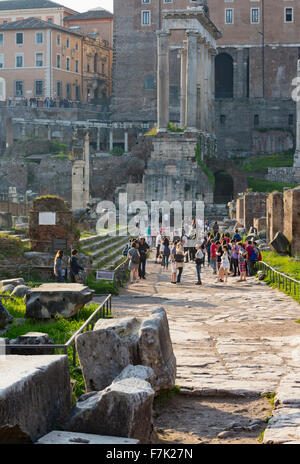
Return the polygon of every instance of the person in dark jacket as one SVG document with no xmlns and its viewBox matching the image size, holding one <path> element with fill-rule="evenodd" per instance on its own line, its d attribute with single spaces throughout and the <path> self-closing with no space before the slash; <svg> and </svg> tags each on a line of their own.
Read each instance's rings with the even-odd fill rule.
<svg viewBox="0 0 300 464">
<path fill-rule="evenodd" d="M 139 239 L 139 247 L 138 249 L 140 254 L 139 271 L 138 270 L 140 279 L 146 279 L 145 275 L 146 273 L 146 266 L 147 254 L 149 249 L 149 245 L 146 242 L 144 237 Z"/>
<path fill-rule="evenodd" d="M 84 268 L 78 264 L 78 250 L 74 249 L 73 251 L 72 249 L 72 255 L 69 262 L 70 268 L 70 278 L 72 283 L 79 283 L 81 279 L 80 280 L 80 276 L 79 272 L 81 271 L 84 271 Z"/>
</svg>

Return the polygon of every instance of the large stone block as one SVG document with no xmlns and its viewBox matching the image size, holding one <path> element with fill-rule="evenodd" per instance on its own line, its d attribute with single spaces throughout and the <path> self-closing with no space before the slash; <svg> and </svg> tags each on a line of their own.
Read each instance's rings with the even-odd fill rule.
<svg viewBox="0 0 300 464">
<path fill-rule="evenodd" d="M 68 284 L 57 283 L 53 284 L 44 284 L 36 288 L 32 288 L 25 297 L 26 307 L 26 317 L 37 319 L 49 319 L 58 315 L 62 316 L 64 318 L 69 318 L 77 313 L 84 305 L 92 300 L 94 292 L 84 285 L 78 284 Z"/>
<path fill-rule="evenodd" d="M 19 336 L 15 339 L 10 340 L 10 345 L 33 345 L 37 346 L 46 345 L 54 345 L 54 341 L 51 339 L 47 333 L 35 332 L 28 332 L 27 334 Z M 43 355 L 54 354 L 54 348 L 50 347 L 44 348 L 29 348 L 9 347 L 9 354 L 28 355 Z"/>
<path fill-rule="evenodd" d="M 2 329 L 9 323 L 13 321 L 13 318 L 9 313 L 0 300 L 0 329 Z"/>
<path fill-rule="evenodd" d="M 289 241 L 288 240 L 282 232 L 278 232 L 270 244 L 272 250 L 279 254 L 284 255 L 288 254 L 289 245 Z"/>
<path fill-rule="evenodd" d="M 130 363 L 130 359 L 128 347 L 121 339 L 117 333 L 110 329 L 101 329 L 91 332 L 85 332 L 76 337 L 76 347 L 85 382 L 87 392 L 94 391 L 98 391 L 102 390 L 112 383 L 115 377 L 120 374 L 125 367 Z"/>
<path fill-rule="evenodd" d="M 60 428 L 71 410 L 71 393 L 68 357 L 63 355 L 43 356 L 23 356 L 7 355 L 0 358 L 0 443 L 18 443 L 26 441 L 34 441 L 56 428 Z"/>
<path fill-rule="evenodd" d="M 81 444 L 100 445 L 130 445 L 139 444 L 139 440 L 125 438 L 121 437 L 115 437 L 102 435 L 98 435 L 82 433 L 78 433 L 63 431 L 53 431 L 38 440 L 35 444 L 58 445 L 73 444 L 77 445 Z"/>
<path fill-rule="evenodd" d="M 121 372 L 128 364 L 148 366 L 153 369 L 154 378 L 151 383 L 155 391 L 171 389 L 175 385 L 176 371 L 176 361 L 173 351 L 166 312 L 162 307 L 152 311 L 151 315 L 145 319 L 129 318 L 124 318 L 113 320 L 99 320 L 94 328 L 94 332 L 87 332 L 78 336 L 76 340 L 76 344 L 80 362 L 85 380 L 87 391 L 100 390 L 108 386 Z"/>
<path fill-rule="evenodd" d="M 283 232 L 290 242 L 292 256 L 300 255 L 300 185 L 298 188 L 286 190 L 284 193 L 284 228 Z"/>
<path fill-rule="evenodd" d="M 13 289 L 17 286 L 20 285 L 24 285 L 24 279 L 22 278 L 16 278 L 12 279 L 7 279 L 0 281 L 0 290 L 3 291 L 3 288 L 8 285 L 12 285 Z"/>
<path fill-rule="evenodd" d="M 73 408 L 64 426 L 64 430 L 75 432 L 81 432 L 102 435 L 107 435 L 139 439 L 141 443 L 149 443 L 153 428 L 152 421 L 152 408 L 154 395 L 154 391 L 148 382 L 135 378 L 129 378 L 114 383 L 101 392 L 93 392 L 82 396 Z"/>
<path fill-rule="evenodd" d="M 167 316 L 164 308 L 158 308 L 152 311 L 150 318 L 144 320 L 139 331 L 139 339 L 138 346 L 140 357 L 140 363 L 153 369 L 155 376 L 154 386 L 155 390 L 160 390 L 169 389 L 174 386 L 176 377 L 176 359 L 173 352 L 172 342 L 171 341 Z"/>
</svg>

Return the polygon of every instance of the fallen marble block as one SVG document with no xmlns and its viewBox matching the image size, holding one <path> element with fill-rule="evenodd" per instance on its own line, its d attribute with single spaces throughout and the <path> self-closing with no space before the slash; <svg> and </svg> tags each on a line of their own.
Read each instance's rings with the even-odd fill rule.
<svg viewBox="0 0 300 464">
<path fill-rule="evenodd" d="M 87 332 L 76 337 L 76 345 L 80 363 L 85 380 L 87 391 L 99 391 L 108 386 L 122 371 L 128 364 L 146 366 L 152 368 L 154 373 L 151 384 L 155 391 L 168 390 L 174 387 L 176 376 L 176 359 L 174 355 L 166 312 L 163 307 L 152 311 L 150 315 L 144 319 L 130 318 L 124 318 L 109 320 L 99 320 L 96 324 L 93 332 Z"/>
<path fill-rule="evenodd" d="M 121 339 L 118 334 L 111 330 L 100 329 L 90 332 L 83 333 L 77 336 L 75 342 L 80 364 L 84 378 L 87 392 L 96 391 L 101 391 L 112 383 L 116 376 L 120 374 L 125 367 L 130 363 L 130 357 L 128 348 Z"/>
<path fill-rule="evenodd" d="M 36 319 L 49 319 L 58 315 L 64 318 L 69 318 L 76 314 L 83 306 L 92 300 L 94 291 L 85 286 L 80 284 L 51 283 L 49 284 L 44 284 L 36 288 L 32 288 L 25 296 L 24 298 L 26 305 L 26 317 Z"/>
<path fill-rule="evenodd" d="M 9 323 L 13 321 L 13 318 L 2 303 L 0 300 L 0 329 L 3 329 Z"/>
<path fill-rule="evenodd" d="M 47 333 L 33 332 L 28 332 L 27 334 L 19 336 L 18 338 L 10 340 L 10 345 L 34 345 L 38 346 L 45 345 L 54 345 L 54 341 L 51 339 Z M 9 347 L 9 354 L 28 355 L 43 355 L 54 354 L 54 348 L 49 347 L 45 348 L 29 348 Z"/>
<path fill-rule="evenodd" d="M 54 429 L 61 428 L 71 409 L 71 392 L 68 357 L 64 355 L 40 356 L 26 356 L 9 355 L 0 357 L 0 443 L 16 443 L 33 442 Z"/>
<path fill-rule="evenodd" d="M 154 372 L 150 367 L 138 365 L 134 366 L 130 364 L 114 379 L 113 383 L 119 382 L 119 381 L 130 378 L 134 378 L 146 381 L 152 386 L 154 382 L 155 378 Z"/>
<path fill-rule="evenodd" d="M 152 418 L 152 410 L 154 394 L 155 393 L 148 382 L 134 378 L 130 378 L 114 383 L 101 392 L 92 392 L 82 396 L 72 409 L 70 414 L 63 427 L 65 431 L 80 432 L 101 435 L 106 435 L 133 438 L 138 440 L 142 443 L 149 443 L 153 429 Z"/>
<path fill-rule="evenodd" d="M 11 293 L 11 295 L 16 297 L 23 298 L 31 289 L 32 288 L 25 285 L 17 285 L 13 290 Z"/>
<path fill-rule="evenodd" d="M 68 444 L 77 444 L 113 445 L 117 444 L 120 445 L 130 445 L 139 444 L 138 440 L 120 437 L 100 435 L 81 433 L 70 432 L 64 431 L 53 431 L 38 440 L 35 444 L 61 444 L 59 445 Z"/>
<path fill-rule="evenodd" d="M 3 291 L 3 287 L 7 286 L 8 285 L 12 285 L 13 287 L 14 288 L 19 285 L 24 285 L 24 279 L 22 278 L 15 278 L 13 279 L 7 279 L 0 281 L 0 290 Z"/>
</svg>

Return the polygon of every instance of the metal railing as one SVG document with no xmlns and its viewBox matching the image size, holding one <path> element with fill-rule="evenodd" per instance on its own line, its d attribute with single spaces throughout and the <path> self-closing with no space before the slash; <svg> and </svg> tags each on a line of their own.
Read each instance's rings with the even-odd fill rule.
<svg viewBox="0 0 300 464">
<path fill-rule="evenodd" d="M 297 280 L 287 275 L 280 272 L 272 267 L 266 263 L 261 260 L 258 264 L 258 270 L 263 271 L 266 275 L 270 282 L 275 284 L 281 289 L 286 292 L 288 292 L 296 297 L 300 297 L 300 281 Z"/>
<path fill-rule="evenodd" d="M 97 309 L 93 313 L 75 333 L 71 337 L 65 344 L 43 344 L 39 345 L 19 344 L 10 344 L 6 345 L 6 354 L 10 354 L 11 351 L 17 352 L 19 350 L 46 350 L 44 351 L 51 350 L 51 354 L 54 354 L 54 349 L 62 350 L 66 356 L 71 345 L 73 349 L 72 360 L 74 368 L 76 365 L 76 356 L 77 354 L 75 341 L 77 336 L 82 333 L 92 331 L 97 321 L 102 318 L 103 319 L 107 316 L 111 314 L 112 300 L 112 296 L 110 293 Z"/>
</svg>

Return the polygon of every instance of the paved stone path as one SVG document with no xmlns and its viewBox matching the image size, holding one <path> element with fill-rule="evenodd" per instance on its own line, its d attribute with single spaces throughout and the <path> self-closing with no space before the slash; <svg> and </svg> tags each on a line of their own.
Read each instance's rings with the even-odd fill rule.
<svg viewBox="0 0 300 464">
<path fill-rule="evenodd" d="M 281 443 L 300 439 L 300 324 L 296 323 L 300 316 L 300 305 L 289 297 L 252 278 L 245 282 L 238 282 L 230 276 L 227 284 L 218 283 L 210 268 L 205 267 L 202 274 L 203 286 L 195 286 L 196 276 L 195 264 L 191 263 L 185 265 L 181 286 L 170 284 L 171 270 L 165 271 L 150 259 L 147 265 L 147 279 L 121 289 L 120 296 L 113 298 L 113 311 L 115 317 L 133 316 L 143 316 L 157 306 L 163 306 L 167 312 L 173 346 L 177 362 L 177 381 L 182 393 L 205 396 L 226 396 L 255 397 L 265 393 L 277 392 L 276 401 L 277 407 L 265 433 L 264 443 Z"/>
</svg>

